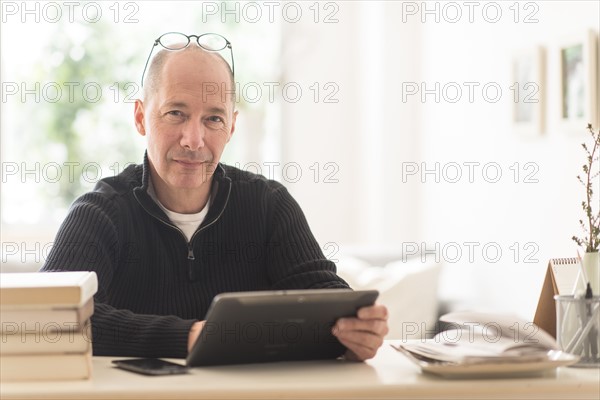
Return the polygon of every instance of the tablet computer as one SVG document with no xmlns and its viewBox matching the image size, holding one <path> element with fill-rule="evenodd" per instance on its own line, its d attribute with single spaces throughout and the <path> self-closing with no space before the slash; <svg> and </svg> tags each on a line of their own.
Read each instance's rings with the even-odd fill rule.
<svg viewBox="0 0 600 400">
<path fill-rule="evenodd" d="M 354 291 L 347 289 L 319 289 L 308 290 L 241 292 L 220 294 L 215 297 L 207 313 L 205 324 L 186 361 L 187 365 L 192 367 L 201 366 L 284 361 L 327 359 L 336 358 L 342 355 L 346 349 L 330 332 L 337 318 L 355 316 L 359 308 L 373 304 L 378 296 L 377 290 L 361 291 Z"/>
</svg>

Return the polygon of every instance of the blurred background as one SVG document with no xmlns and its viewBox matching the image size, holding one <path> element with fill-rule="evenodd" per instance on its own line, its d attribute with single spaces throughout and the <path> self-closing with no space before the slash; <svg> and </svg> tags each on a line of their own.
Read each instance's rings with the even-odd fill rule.
<svg viewBox="0 0 600 400">
<path fill-rule="evenodd" d="M 146 143 L 133 126 L 133 99 L 139 97 L 142 70 L 155 38 L 168 31 L 194 34 L 217 31 L 233 44 L 239 113 L 236 132 L 221 161 L 281 181 L 299 202 L 326 256 L 342 264 L 354 256 L 377 268 L 414 260 L 442 265 L 439 280 L 417 282 L 413 298 L 396 300 L 419 303 L 418 293 L 432 288 L 442 309 L 472 309 L 511 312 L 532 319 L 549 258 L 575 256 L 576 246 L 570 236 L 582 234 L 578 220 L 584 216 L 580 205 L 585 192 L 576 179 L 586 158 L 580 143 L 592 141 L 585 127 L 589 121 L 598 127 L 597 48 L 600 8 L 599 1 L 397 2 L 360 1 L 310 2 L 203 2 L 197 1 L 3 2 L 2 7 L 1 46 L 2 89 L 1 118 L 2 183 L 1 188 L 2 268 L 27 269 L 41 265 L 72 200 L 92 188 L 99 179 L 120 172 L 129 163 L 140 163 Z"/>
</svg>

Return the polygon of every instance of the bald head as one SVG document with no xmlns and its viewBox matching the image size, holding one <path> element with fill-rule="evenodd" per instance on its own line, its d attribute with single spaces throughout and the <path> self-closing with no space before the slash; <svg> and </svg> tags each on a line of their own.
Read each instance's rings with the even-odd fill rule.
<svg viewBox="0 0 600 400">
<path fill-rule="evenodd" d="M 235 85 L 233 73 L 229 65 L 226 61 L 219 53 L 207 51 L 195 45 L 191 45 L 182 50 L 172 51 L 164 49 L 158 52 L 151 62 L 144 83 L 143 91 L 144 101 L 148 101 L 152 96 L 156 94 L 160 87 L 166 66 L 173 67 L 173 61 L 177 58 L 185 58 L 189 63 L 185 66 L 189 69 L 198 69 L 203 68 L 216 69 L 223 69 L 227 76 L 227 79 L 220 82 L 207 82 L 207 84 L 215 84 L 220 87 L 224 83 L 228 86 L 226 89 L 231 98 L 233 104 L 235 101 Z"/>
</svg>

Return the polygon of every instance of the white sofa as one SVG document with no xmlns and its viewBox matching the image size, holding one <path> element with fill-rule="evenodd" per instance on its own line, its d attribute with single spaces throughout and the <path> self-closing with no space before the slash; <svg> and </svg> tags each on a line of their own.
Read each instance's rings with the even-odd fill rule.
<svg viewBox="0 0 600 400">
<path fill-rule="evenodd" d="M 434 261 L 434 257 L 430 256 L 423 262 L 420 257 L 403 258 L 401 254 L 389 251 L 357 249 L 343 249 L 337 263 L 338 273 L 355 290 L 377 289 L 380 293 L 378 302 L 388 307 L 390 332 L 385 339 L 414 339 L 427 337 L 433 334 L 438 317 L 439 305 L 438 296 L 439 278 L 442 265 Z"/>
</svg>

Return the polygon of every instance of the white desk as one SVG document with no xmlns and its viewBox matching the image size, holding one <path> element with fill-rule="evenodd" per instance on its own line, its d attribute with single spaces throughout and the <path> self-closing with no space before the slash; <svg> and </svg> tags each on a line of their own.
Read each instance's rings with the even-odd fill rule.
<svg viewBox="0 0 600 400">
<path fill-rule="evenodd" d="M 501 399 L 505 398 L 522 399 L 600 399 L 600 369 L 560 368 L 543 376 L 534 378 L 463 380 L 450 380 L 424 374 L 408 360 L 386 344 L 379 352 L 376 358 L 365 363 L 356 363 L 339 361 L 299 362 L 245 365 L 202 368 L 195 368 L 187 375 L 148 377 L 112 368 L 110 357 L 94 357 L 93 379 L 85 381 L 2 383 L 0 390 L 0 398 L 4 400 L 20 398 L 46 398 L 50 399 L 93 398 L 129 399 L 134 398 L 152 399 L 195 398 L 248 398 L 252 399 L 275 398 L 380 398 Z"/>
</svg>

